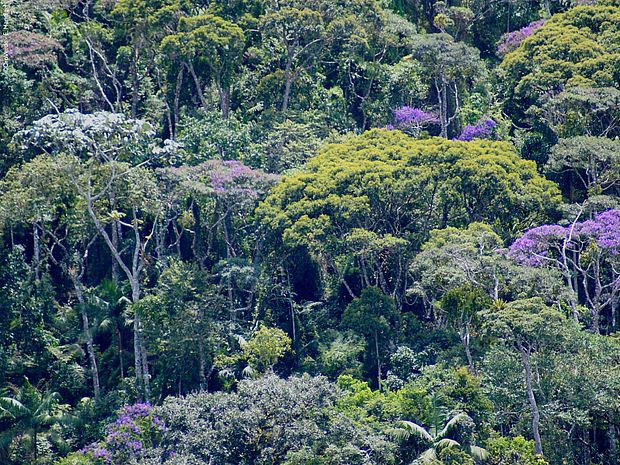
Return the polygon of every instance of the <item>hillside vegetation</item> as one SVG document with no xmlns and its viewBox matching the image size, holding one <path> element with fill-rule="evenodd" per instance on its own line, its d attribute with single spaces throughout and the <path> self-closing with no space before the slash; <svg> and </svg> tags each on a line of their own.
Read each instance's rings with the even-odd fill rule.
<svg viewBox="0 0 620 465">
<path fill-rule="evenodd" d="M 619 0 L 1 0 L 0 5 L 0 387 L 0 465 L 616 465 L 620 457 L 620 4 Z"/>
</svg>

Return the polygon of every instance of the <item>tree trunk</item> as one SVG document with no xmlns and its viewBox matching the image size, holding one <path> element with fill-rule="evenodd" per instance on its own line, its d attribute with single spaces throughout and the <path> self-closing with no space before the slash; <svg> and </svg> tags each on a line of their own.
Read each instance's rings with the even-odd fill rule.
<svg viewBox="0 0 620 465">
<path fill-rule="evenodd" d="M 140 340 L 140 350 L 142 361 L 143 381 L 146 399 L 149 400 L 151 392 L 150 391 L 150 383 L 148 363 L 148 354 L 146 348 L 143 331 L 143 326 L 140 320 L 139 324 L 140 328 L 139 342 Z"/>
<path fill-rule="evenodd" d="M 117 326 L 116 326 L 118 341 L 119 363 L 120 375 L 121 380 L 125 377 L 124 368 L 123 346 L 121 329 Z"/>
<path fill-rule="evenodd" d="M 144 390 L 145 399 L 148 400 L 150 395 L 150 387 L 147 356 L 143 338 L 143 326 L 139 315 L 136 311 L 134 314 L 134 322 L 133 326 L 134 332 L 134 360 L 137 384 Z M 134 305 L 139 301 L 140 295 L 140 288 L 136 278 L 134 278 L 131 283 L 132 289 L 132 302 Z"/>
<path fill-rule="evenodd" d="M 379 390 L 381 390 L 382 384 L 382 377 L 381 364 L 379 352 L 378 337 L 378 335 L 376 331 L 375 332 L 374 336 L 375 342 L 375 353 L 377 361 L 377 374 L 378 386 Z"/>
<path fill-rule="evenodd" d="M 142 391 L 143 387 L 143 376 L 141 351 L 140 336 L 139 334 L 140 330 L 140 326 L 139 317 L 134 316 L 133 326 L 134 338 L 134 364 L 135 374 L 138 390 Z"/>
<path fill-rule="evenodd" d="M 184 78 L 185 63 L 182 63 L 179 69 L 176 80 L 174 101 L 173 104 L 173 128 L 171 128 L 172 139 L 176 139 L 176 136 L 179 119 L 179 113 L 181 92 Z"/>
<path fill-rule="evenodd" d="M 220 107 L 223 119 L 228 119 L 230 111 L 230 95 L 231 93 L 230 86 L 225 85 L 220 87 L 219 92 Z"/>
<path fill-rule="evenodd" d="M 119 250 L 120 239 L 121 239 L 119 232 L 119 226 L 115 220 L 111 224 L 111 239 L 113 247 L 117 250 Z M 112 280 L 114 284 L 118 284 L 119 280 L 119 265 L 115 257 L 112 255 L 111 276 Z M 116 210 L 116 201 L 114 193 L 110 191 L 109 199 L 112 210 Z"/>
<path fill-rule="evenodd" d="M 476 372 L 471 352 L 470 343 L 470 332 L 467 324 L 464 329 L 461 333 L 461 338 L 464 348 L 466 356 L 468 363 L 469 372 L 475 376 Z"/>
<path fill-rule="evenodd" d="M 592 328 L 591 326 L 592 331 L 596 334 L 600 334 L 600 307 L 597 301 L 593 307 L 591 312 L 592 316 Z"/>
<path fill-rule="evenodd" d="M 130 66 L 130 70 L 132 87 L 132 95 L 131 114 L 132 118 L 136 118 L 138 109 L 139 97 L 139 82 L 137 68 L 138 57 L 139 57 L 138 47 L 135 43 L 132 49 L 132 54 Z"/>
<path fill-rule="evenodd" d="M 448 121 L 447 110 L 448 112 L 447 103 L 447 86 L 443 79 L 440 86 L 437 77 L 434 82 L 437 95 L 439 112 L 441 130 L 440 137 L 447 138 L 448 132 Z"/>
<path fill-rule="evenodd" d="M 289 102 L 293 79 L 292 74 L 292 67 L 293 55 L 290 49 L 287 56 L 287 60 L 285 68 L 285 84 L 281 108 L 281 113 L 286 113 L 288 109 Z"/>
<path fill-rule="evenodd" d="M 519 343 L 519 348 L 521 355 L 523 365 L 525 372 L 525 376 L 527 395 L 532 415 L 532 433 L 534 441 L 535 451 L 536 454 L 543 455 L 542 445 L 539 428 L 540 420 L 540 413 L 537 404 L 532 385 L 532 376 L 529 352 Z"/>
<path fill-rule="evenodd" d="M 205 111 L 209 111 L 209 106 L 205 98 L 203 93 L 202 84 L 199 79 L 192 64 L 188 62 L 188 69 L 193 80 L 195 85 L 196 91 L 202 106 Z"/>
<path fill-rule="evenodd" d="M 598 256 L 593 262 L 593 268 L 594 292 L 594 296 L 592 308 L 592 329 L 595 334 L 600 334 L 600 322 L 602 294 L 603 289 L 602 288 L 600 273 L 600 264 Z"/>
<path fill-rule="evenodd" d="M 89 323 L 89 320 L 82 288 L 81 284 L 78 279 L 78 277 L 71 274 L 71 279 L 73 283 L 80 308 L 85 339 L 86 340 L 87 352 L 92 375 L 93 388 L 94 392 L 95 400 L 100 400 L 100 383 L 97 364 L 92 335 Z"/>
<path fill-rule="evenodd" d="M 33 223 L 33 265 L 35 281 L 38 282 L 40 281 L 40 257 L 41 253 L 40 240 L 39 232 L 37 223 Z"/>
</svg>

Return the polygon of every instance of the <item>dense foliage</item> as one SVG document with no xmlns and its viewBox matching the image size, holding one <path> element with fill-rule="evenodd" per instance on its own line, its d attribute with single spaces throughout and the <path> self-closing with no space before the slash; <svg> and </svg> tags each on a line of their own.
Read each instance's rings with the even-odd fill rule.
<svg viewBox="0 0 620 465">
<path fill-rule="evenodd" d="M 611 0 L 1 0 L 0 11 L 0 465 L 614 465 L 619 461 L 620 385 L 620 1 Z"/>
</svg>

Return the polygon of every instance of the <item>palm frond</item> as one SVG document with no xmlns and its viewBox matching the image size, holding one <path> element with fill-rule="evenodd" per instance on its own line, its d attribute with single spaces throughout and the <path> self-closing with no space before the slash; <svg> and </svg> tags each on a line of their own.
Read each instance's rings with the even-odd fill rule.
<svg viewBox="0 0 620 465">
<path fill-rule="evenodd" d="M 112 326 L 113 322 L 111 318 L 104 318 L 95 325 L 93 326 L 97 326 L 95 328 L 96 331 L 108 331 Z"/>
<path fill-rule="evenodd" d="M 412 435 L 420 438 L 426 441 L 431 443 L 433 442 L 433 438 L 429 432 L 423 427 L 415 423 L 408 421 L 402 420 L 398 422 L 408 434 L 404 439 Z"/>
<path fill-rule="evenodd" d="M 254 378 L 256 375 L 256 371 L 249 365 L 242 370 L 242 376 L 249 379 Z"/>
<path fill-rule="evenodd" d="M 471 419 L 466 413 L 460 412 L 454 416 L 447 422 L 442 430 L 438 433 L 437 438 L 443 438 L 459 425 Z"/>
<path fill-rule="evenodd" d="M 446 438 L 439 440 L 435 445 L 437 449 L 441 450 L 445 448 L 447 448 L 460 447 L 460 443 L 452 439 Z"/>
<path fill-rule="evenodd" d="M 228 368 L 224 368 L 220 370 L 219 369 L 218 374 L 219 376 L 224 379 L 231 379 L 235 377 L 235 375 L 232 369 Z"/>
<path fill-rule="evenodd" d="M 25 415 L 29 413 L 28 408 L 18 400 L 10 397 L 2 397 L 0 400 L 0 411 L 14 418 L 21 415 Z"/>
<path fill-rule="evenodd" d="M 411 433 L 407 430 L 403 428 L 394 427 L 390 427 L 385 430 L 386 434 L 394 439 L 398 441 L 404 441 L 408 439 L 411 435 Z"/>
<path fill-rule="evenodd" d="M 420 456 L 416 459 L 415 463 L 422 465 L 429 464 L 436 462 L 438 459 L 436 451 L 434 447 L 431 447 L 426 450 L 420 454 Z"/>
<path fill-rule="evenodd" d="M 489 456 L 489 452 L 485 449 L 481 447 L 473 445 L 471 445 L 467 447 L 468 454 L 469 453 L 476 461 L 481 462 L 488 460 Z"/>
<path fill-rule="evenodd" d="M 42 397 L 39 404 L 33 413 L 33 416 L 37 417 L 42 416 L 48 415 L 53 406 L 60 400 L 60 395 L 56 392 L 51 392 Z"/>
</svg>

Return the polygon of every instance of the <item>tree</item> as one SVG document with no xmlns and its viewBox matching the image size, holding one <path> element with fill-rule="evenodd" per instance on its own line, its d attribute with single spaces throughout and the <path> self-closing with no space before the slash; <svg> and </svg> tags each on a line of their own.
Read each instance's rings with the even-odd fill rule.
<svg viewBox="0 0 620 465">
<path fill-rule="evenodd" d="M 140 107 L 140 100 L 144 90 L 145 79 L 148 75 L 146 63 L 154 59 L 158 41 L 170 30 L 167 19 L 176 17 L 181 2 L 173 0 L 158 0 L 154 1 L 138 0 L 119 0 L 111 5 L 110 15 L 114 19 L 115 33 L 122 38 L 122 45 L 116 50 L 117 60 L 121 65 L 126 65 L 129 83 L 125 83 L 131 96 L 130 113 L 132 118 L 137 118 Z"/>
<path fill-rule="evenodd" d="M 7 453 L 8 446 L 12 441 L 18 439 L 27 441 L 30 456 L 28 462 L 34 465 L 38 464 L 38 439 L 47 433 L 50 427 L 61 422 L 63 416 L 58 408 L 59 396 L 56 392 L 40 392 L 26 380 L 21 388 L 16 389 L 13 397 L 8 396 L 0 397 L 0 421 L 8 422 L 8 427 L 4 428 L 0 438 L 2 445 L 0 452 L 0 458 Z M 4 456 L 4 460 L 8 459 Z"/>
<path fill-rule="evenodd" d="M 436 98 L 441 129 L 440 137 L 448 137 L 449 129 L 459 114 L 463 94 L 471 85 L 475 77 L 479 75 L 482 69 L 478 51 L 460 42 L 455 42 L 448 34 L 428 34 L 414 37 L 412 57 L 421 62 L 433 84 Z"/>
<path fill-rule="evenodd" d="M 432 424 L 428 430 L 420 425 L 413 422 L 403 420 L 398 423 L 399 428 L 395 434 L 401 438 L 406 439 L 412 436 L 420 438 L 428 448 L 418 456 L 415 463 L 425 464 L 444 463 L 443 459 L 453 449 L 462 449 L 470 456 L 479 461 L 483 461 L 487 459 L 488 453 L 485 449 L 473 444 L 462 444 L 455 440 L 449 437 L 454 431 L 460 427 L 470 427 L 473 421 L 467 414 L 460 412 L 448 418 L 442 428 L 440 424 Z M 456 463 L 463 463 L 460 460 Z"/>
<path fill-rule="evenodd" d="M 248 362 L 256 368 L 259 372 L 272 371 L 274 366 L 291 348 L 291 340 L 285 332 L 278 328 L 268 328 L 267 326 L 261 325 L 258 331 L 243 346 L 244 355 Z"/>
<path fill-rule="evenodd" d="M 232 80 L 234 73 L 245 47 L 245 39 L 243 31 L 238 25 L 210 13 L 206 13 L 202 15 L 189 17 L 182 16 L 179 20 L 177 33 L 166 36 L 161 43 L 161 49 L 168 55 L 180 63 L 181 69 L 187 68 L 194 82 L 196 90 L 205 111 L 209 110 L 208 104 L 203 95 L 203 83 L 200 79 L 201 75 L 213 80 L 217 87 L 219 95 L 219 107 L 224 119 L 229 118 Z"/>
<path fill-rule="evenodd" d="M 25 224 L 33 230 L 33 257 L 35 276 L 39 276 L 45 259 L 60 268 L 66 276 L 70 278 L 77 300 L 82 322 L 82 329 L 90 366 L 95 400 L 101 398 L 99 372 L 85 295 L 84 278 L 89 251 L 98 237 L 98 233 L 91 228 L 78 203 L 78 196 L 65 173 L 72 165 L 72 158 L 60 155 L 53 158 L 47 155 L 41 155 L 18 167 L 13 167 L 2 180 L 0 188 L 3 194 L 0 203 L 0 221 L 7 227 L 12 229 L 20 224 Z"/>
<path fill-rule="evenodd" d="M 466 355 L 470 372 L 474 374 L 476 373 L 474 362 L 471 352 L 471 341 L 479 321 L 478 312 L 488 309 L 492 305 L 492 300 L 483 290 L 469 287 L 461 287 L 449 291 L 445 294 L 440 302 L 441 310 L 446 313 L 447 323 L 457 331 L 464 348 Z"/>
<path fill-rule="evenodd" d="M 346 308 L 342 317 L 342 324 L 367 339 L 367 350 L 369 362 L 374 357 L 376 372 L 377 385 L 381 388 L 383 380 L 382 375 L 382 352 L 394 336 L 397 330 L 399 316 L 394 301 L 376 288 L 370 287 L 363 290 L 359 298 L 354 299 Z M 370 354 L 375 354 L 371 358 Z"/>
<path fill-rule="evenodd" d="M 60 179 L 70 179 L 77 203 L 98 235 L 103 239 L 112 257 L 112 277 L 117 280 L 119 269 L 124 273 L 131 286 L 131 303 L 137 303 L 142 294 L 142 276 L 148 261 L 146 253 L 149 243 L 154 236 L 162 210 L 157 183 L 153 172 L 145 166 L 153 154 L 152 135 L 152 126 L 143 120 L 126 119 L 123 115 L 105 112 L 88 115 L 72 110 L 56 115 L 50 115 L 39 120 L 29 129 L 20 134 L 26 145 L 54 154 L 65 153 L 68 157 L 56 168 Z M 134 316 L 134 359 L 137 382 L 142 388 L 145 396 L 149 396 L 149 380 L 147 354 L 142 335 L 142 325 L 139 314 Z M 129 257 L 123 255 L 122 234 L 127 230 L 133 235 L 133 251 Z M 126 216 L 130 217 L 129 221 L 123 220 Z"/>
<path fill-rule="evenodd" d="M 570 324 L 558 310 L 545 305 L 541 298 L 533 298 L 506 303 L 498 302 L 495 306 L 484 313 L 485 322 L 484 324 L 489 333 L 501 338 L 501 342 L 513 347 L 519 354 L 524 375 L 526 392 L 531 414 L 531 433 L 534 440 L 536 454 L 543 454 L 540 426 L 540 410 L 535 391 L 534 370 L 532 365 L 533 359 L 538 352 L 548 350 L 555 346 L 560 344 Z"/>
<path fill-rule="evenodd" d="M 28 263 L 25 248 L 17 244 L 3 255 L 0 270 L 0 302 L 3 314 L 1 327 L 2 339 L 0 343 L 3 371 L 1 372 L 3 385 L 19 382 L 26 376 L 32 379 L 48 378 L 51 366 L 55 360 L 53 353 L 58 340 L 53 333 L 52 323 L 54 316 L 54 297 L 48 274 L 42 272 L 40 279 L 36 279 L 32 265 Z"/>
<path fill-rule="evenodd" d="M 530 23 L 527 25 L 519 29 L 509 33 L 504 34 L 501 41 L 497 47 L 498 54 L 503 55 L 513 51 L 527 38 L 534 34 L 539 28 L 543 26 L 547 19 L 540 19 Z"/>
<path fill-rule="evenodd" d="M 161 209 L 158 197 L 158 187 L 152 172 L 142 167 L 132 167 L 124 163 L 112 162 L 101 164 L 91 159 L 91 163 L 81 164 L 77 162 L 67 175 L 71 177 L 76 189 L 85 205 L 93 225 L 104 240 L 112 256 L 128 280 L 131 288 L 131 304 L 137 304 L 142 295 L 142 275 L 149 261 L 146 251 L 154 235 Z M 135 374 L 140 388 L 147 399 L 150 395 L 150 380 L 146 348 L 143 338 L 143 327 L 140 314 L 135 312 L 133 316 L 134 336 L 134 352 Z M 129 258 L 124 257 L 119 245 L 108 232 L 105 224 L 111 219 L 113 229 L 127 228 L 133 236 L 132 252 Z M 130 216 L 129 221 L 124 221 L 125 214 L 116 208 L 124 208 Z M 152 215 L 150 224 L 146 224 L 142 216 Z M 114 203 L 109 202 L 110 197 L 114 199 Z"/>
<path fill-rule="evenodd" d="M 578 136 L 566 139 L 560 139 L 553 148 L 546 167 L 549 171 L 560 173 L 568 171 L 575 174 L 589 195 L 598 195 L 606 193 L 616 193 L 620 182 L 620 141 L 601 137 Z"/>
<path fill-rule="evenodd" d="M 370 465 L 393 464 L 395 460 L 395 446 L 386 436 L 366 425 L 352 423 L 351 419 L 335 411 L 337 401 L 343 394 L 323 377 L 312 377 L 306 374 L 282 380 L 272 373 L 260 378 L 240 381 L 235 393 L 200 393 L 181 398 L 169 398 L 158 412 L 170 430 L 180 432 L 165 437 L 157 458 L 166 457 L 166 451 L 174 450 L 180 459 L 217 464 L 236 463 L 242 465 L 276 463 L 286 464 L 309 463 L 328 463 L 339 465 L 366 463 Z"/>
<path fill-rule="evenodd" d="M 451 290 L 463 287 L 470 286 L 482 289 L 494 299 L 498 299 L 505 286 L 506 265 L 499 251 L 503 244 L 501 239 L 490 226 L 480 223 L 471 223 L 465 230 L 452 227 L 432 230 L 428 241 L 423 244 L 422 249 L 415 257 L 410 268 L 414 281 L 409 291 L 413 294 L 421 296 L 428 311 L 432 310 L 434 304 Z"/>
<path fill-rule="evenodd" d="M 577 222 L 578 216 L 570 226 L 546 225 L 531 229 L 511 245 L 509 255 L 519 263 L 535 266 L 553 267 L 560 270 L 573 296 L 572 305 L 575 318 L 577 318 L 575 311 L 576 298 L 582 295 L 582 300 L 590 307 L 592 320 L 591 327 L 596 333 L 600 332 L 600 318 L 603 311 L 614 306 L 620 289 L 616 263 L 620 238 L 617 233 L 620 229 L 620 210 L 610 210 L 599 214 L 591 220 Z M 581 287 L 578 283 L 581 278 Z"/>
<path fill-rule="evenodd" d="M 439 122 L 438 118 L 434 115 L 423 110 L 407 106 L 403 106 L 394 110 L 394 128 L 395 128 L 407 133 L 411 130 L 411 135 L 415 137 L 419 136 L 424 128 L 428 126 Z"/>
<path fill-rule="evenodd" d="M 443 33 L 448 33 L 458 41 L 463 40 L 471 26 L 475 18 L 474 12 L 469 8 L 465 6 L 448 6 L 446 2 L 435 2 L 434 9 L 437 13 L 433 19 L 433 25 Z"/>
<path fill-rule="evenodd" d="M 413 24 L 373 1 L 362 0 L 351 4 L 344 2 L 339 3 L 340 8 L 331 9 L 329 31 L 339 31 L 339 35 L 333 42 L 330 52 L 337 57 L 338 84 L 343 90 L 354 116 L 358 119 L 361 113 L 360 127 L 364 129 L 385 123 L 385 113 L 395 106 L 411 105 L 426 96 L 428 84 L 422 80 L 420 64 L 407 59 L 410 48 L 411 39 L 418 32 Z"/>
<path fill-rule="evenodd" d="M 533 442 L 527 440 L 521 436 L 511 438 L 505 437 L 496 437 L 489 439 L 487 447 L 489 454 L 490 463 L 493 465 L 546 465 L 547 463 L 543 458 L 535 454 Z"/>
<path fill-rule="evenodd" d="M 557 15 L 548 20 L 531 35 L 522 41 L 518 48 L 505 56 L 501 66 L 503 76 L 505 93 L 508 99 L 507 110 L 518 118 L 523 118 L 523 112 L 533 105 L 541 105 L 541 97 L 549 93 L 553 95 L 573 86 L 588 87 L 617 87 L 618 79 L 617 59 L 613 47 L 619 6 L 605 5 L 580 6 Z"/>
<path fill-rule="evenodd" d="M 551 94 L 543 101 L 541 108 L 532 108 L 531 113 L 541 119 L 559 138 L 570 138 L 582 136 L 614 138 L 619 135 L 620 127 L 620 90 L 614 87 L 598 87 L 568 86 L 558 94 Z"/>
<path fill-rule="evenodd" d="M 490 119 L 478 121 L 475 125 L 466 125 L 457 139 L 465 141 L 470 141 L 476 139 L 487 139 L 492 138 L 493 129 L 497 126 L 497 123 Z"/>
<path fill-rule="evenodd" d="M 209 259 L 217 261 L 221 258 L 233 258 L 239 255 L 243 246 L 241 239 L 235 234 L 254 227 L 249 218 L 256 205 L 266 194 L 270 186 L 278 180 L 277 176 L 265 173 L 261 170 L 255 170 L 236 160 L 209 160 L 194 166 L 183 166 L 158 170 L 160 184 L 166 187 L 167 193 L 174 208 L 182 211 L 185 205 L 189 205 L 194 224 L 194 238 L 192 245 L 195 257 L 203 264 Z M 223 251 L 218 254 L 217 246 L 223 246 Z M 175 221 L 175 227 L 179 227 L 179 221 Z M 203 237 L 203 231 L 207 231 L 207 237 Z"/>
<path fill-rule="evenodd" d="M 402 302 L 411 250 L 425 241 L 431 229 L 483 221 L 496 226 L 498 231 L 505 235 L 542 219 L 559 203 L 559 192 L 554 185 L 537 174 L 534 162 L 521 160 L 510 145 L 499 142 L 483 141 L 461 142 L 438 138 L 416 140 L 398 131 L 372 130 L 361 136 L 351 137 L 338 144 L 330 145 L 298 172 L 284 177 L 257 210 L 258 219 L 271 231 L 276 244 L 291 248 L 304 246 L 320 264 L 323 277 L 330 285 L 328 291 L 340 287 L 352 298 L 357 297 L 356 288 L 374 286 L 395 298 L 398 305 Z"/>
<path fill-rule="evenodd" d="M 287 113 L 292 86 L 302 72 L 311 66 L 319 56 L 326 45 L 327 35 L 320 12 L 312 6 L 297 0 L 287 0 L 283 2 L 275 1 L 268 2 L 266 12 L 261 18 L 261 28 L 276 47 L 272 52 L 275 56 L 282 57 L 284 68 L 284 83 L 280 108 L 281 113 Z M 265 42 L 269 45 L 269 39 Z"/>
<path fill-rule="evenodd" d="M 227 330 L 233 330 L 220 322 L 223 318 L 226 299 L 219 291 L 211 275 L 192 263 L 185 263 L 176 258 L 170 258 L 158 278 L 156 285 L 146 293 L 135 306 L 134 311 L 143 317 L 146 348 L 153 354 L 152 363 L 154 375 L 153 384 L 161 393 L 160 397 L 171 393 L 179 394 L 197 389 L 207 389 L 214 367 L 214 361 L 220 346 L 224 345 Z M 179 364 L 178 360 L 184 360 L 184 364 Z"/>
<path fill-rule="evenodd" d="M 156 414 L 152 405 L 148 403 L 139 403 L 131 405 L 126 405 L 117 413 L 115 421 L 107 425 L 104 440 L 89 444 L 78 452 L 69 456 L 62 464 L 69 465 L 76 462 L 81 463 L 82 458 L 91 463 L 103 462 L 116 464 L 125 463 L 131 463 L 135 460 L 140 460 L 144 458 L 145 452 L 158 446 L 165 431 L 165 426 L 160 417 Z"/>
<path fill-rule="evenodd" d="M 531 355 L 534 391 L 541 415 L 540 428 L 546 462 L 556 463 L 566 460 L 578 460 L 584 456 L 590 461 L 606 461 L 614 457 L 617 432 L 615 426 L 618 416 L 618 404 L 615 392 L 618 374 L 612 369 L 619 354 L 616 339 L 594 334 L 565 319 L 557 334 L 532 333 L 538 337 L 551 337 Z M 485 355 L 482 367 L 485 390 L 494 404 L 491 423 L 496 431 L 509 431 L 531 437 L 531 409 L 524 391 L 524 381 L 522 357 L 513 345 L 498 340 Z M 506 441 L 501 442 L 524 459 L 534 451 L 532 440 L 518 446 L 516 437 L 512 446 Z M 593 434 L 602 439 L 601 443 L 583 450 L 583 442 Z M 490 451 L 497 451 L 492 440 L 486 444 Z M 552 326 L 556 324 L 553 319 L 540 323 Z M 509 459 L 508 455 L 501 454 L 504 461 Z"/>
</svg>

